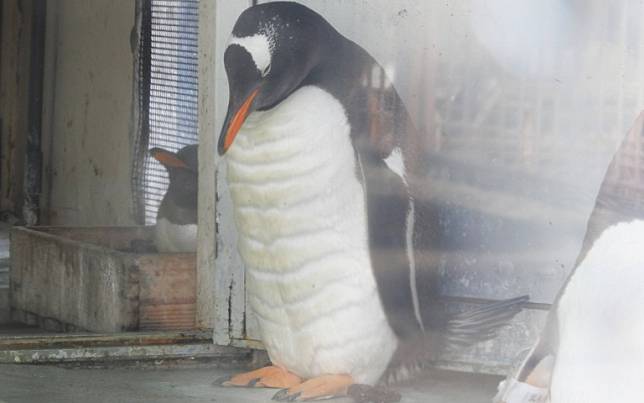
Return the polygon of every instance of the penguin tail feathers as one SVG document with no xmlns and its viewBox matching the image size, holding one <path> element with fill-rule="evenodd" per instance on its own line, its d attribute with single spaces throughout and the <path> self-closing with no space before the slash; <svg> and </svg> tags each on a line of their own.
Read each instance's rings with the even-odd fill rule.
<svg viewBox="0 0 644 403">
<path fill-rule="evenodd" d="M 520 312 L 529 300 L 529 295 L 489 303 L 476 308 L 442 317 L 441 322 L 436 323 L 419 338 L 408 340 L 400 345 L 381 381 L 386 385 L 391 385 L 410 379 L 423 368 L 435 361 L 441 361 L 441 356 L 445 351 L 449 354 L 474 344 L 494 338 L 502 327 L 506 326 L 513 317 Z M 446 309 L 446 304 L 440 304 L 441 310 Z"/>
<path fill-rule="evenodd" d="M 453 315 L 448 319 L 444 341 L 447 349 L 457 349 L 465 347 L 494 338 L 497 334 L 498 330 L 507 325 L 512 318 L 522 310 L 524 306 L 529 300 L 528 295 L 490 303 L 477 308 Z"/>
</svg>

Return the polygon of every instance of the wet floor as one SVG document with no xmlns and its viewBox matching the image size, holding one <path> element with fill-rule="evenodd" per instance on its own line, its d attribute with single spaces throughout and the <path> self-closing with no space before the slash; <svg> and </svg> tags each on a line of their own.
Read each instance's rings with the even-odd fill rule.
<svg viewBox="0 0 644 403">
<path fill-rule="evenodd" d="M 43 402 L 50 403 L 122 403 L 135 402 L 139 403 L 202 402 L 243 403 L 270 402 L 275 390 L 223 388 L 213 386 L 211 381 L 234 371 L 212 368 L 184 369 L 69 369 L 50 366 L 0 365 L 0 403 L 11 403 Z M 494 376 L 466 374 L 453 372 L 433 370 L 426 373 L 422 378 L 410 385 L 397 389 L 403 396 L 402 403 L 489 403 L 495 392 L 499 378 Z M 349 399 L 335 399 L 339 403 L 348 403 Z"/>
</svg>

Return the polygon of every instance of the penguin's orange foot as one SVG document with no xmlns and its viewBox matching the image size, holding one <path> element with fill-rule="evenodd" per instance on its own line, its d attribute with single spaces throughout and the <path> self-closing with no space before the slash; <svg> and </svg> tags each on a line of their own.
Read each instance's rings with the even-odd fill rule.
<svg viewBox="0 0 644 403">
<path fill-rule="evenodd" d="M 290 388 L 300 384 L 302 382 L 301 378 L 277 366 L 268 366 L 256 370 L 236 375 L 229 379 L 218 383 L 223 386 L 242 387 L 255 387 L 278 388 Z"/>
<path fill-rule="evenodd" d="M 326 375 L 310 379 L 298 385 L 286 389 L 282 389 L 273 396 L 273 400 L 282 401 L 299 401 L 318 400 L 347 395 L 348 389 L 354 383 L 351 375 Z"/>
</svg>

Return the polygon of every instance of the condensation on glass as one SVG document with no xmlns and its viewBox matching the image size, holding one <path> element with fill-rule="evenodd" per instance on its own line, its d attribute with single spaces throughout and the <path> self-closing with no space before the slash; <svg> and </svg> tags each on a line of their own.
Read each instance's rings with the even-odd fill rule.
<svg viewBox="0 0 644 403">
<path fill-rule="evenodd" d="M 361 1 L 317 0 L 301 2 L 322 14 L 343 34 L 365 48 L 385 67 L 421 134 L 415 142 L 425 157 L 413 172 L 422 177 L 425 198 L 437 215 L 441 240 L 436 248 L 424 251 L 424 257 L 440 267 L 443 292 L 458 304 L 530 294 L 533 305 L 502 333 L 503 346 L 486 344 L 463 352 L 466 361 L 506 364 L 537 337 L 547 309 L 579 256 L 589 220 L 601 186 L 605 211 L 616 202 L 639 206 L 644 199 L 644 166 L 640 165 L 644 148 L 640 129 L 627 134 L 644 108 L 644 26 L 641 22 L 644 4 L 633 0 L 613 1 L 609 8 L 602 0 L 482 1 Z M 218 185 L 222 199 L 219 218 L 221 231 L 219 267 L 241 267 L 235 252 L 235 236 L 224 179 Z M 250 314 L 246 324 L 244 317 L 232 318 L 231 338 L 256 338 Z M 225 112 L 227 93 L 224 69 L 218 66 L 218 122 Z M 217 31 L 227 39 L 231 26 L 223 23 Z M 243 287 L 237 277 L 233 287 Z"/>
</svg>

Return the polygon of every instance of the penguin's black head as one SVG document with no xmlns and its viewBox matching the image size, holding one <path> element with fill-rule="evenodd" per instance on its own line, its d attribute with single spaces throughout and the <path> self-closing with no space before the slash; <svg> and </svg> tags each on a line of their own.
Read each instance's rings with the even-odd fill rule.
<svg viewBox="0 0 644 403">
<path fill-rule="evenodd" d="M 289 2 L 273 2 L 254 6 L 244 11 L 235 24 L 229 44 L 225 51 L 224 60 L 229 86 L 229 105 L 218 143 L 218 151 L 221 156 L 227 151 L 246 118 L 252 111 L 269 109 L 277 104 L 298 88 L 319 62 L 330 42 L 334 30 L 320 15 L 300 4 Z"/>
<path fill-rule="evenodd" d="M 155 147 L 150 150 L 150 154 L 165 167 L 169 175 L 169 186 L 164 197 L 172 199 L 173 203 L 181 207 L 195 209 L 197 208 L 198 182 L 198 167 L 197 163 L 198 145 L 190 145 L 184 147 L 175 153 L 161 148 Z"/>
</svg>

